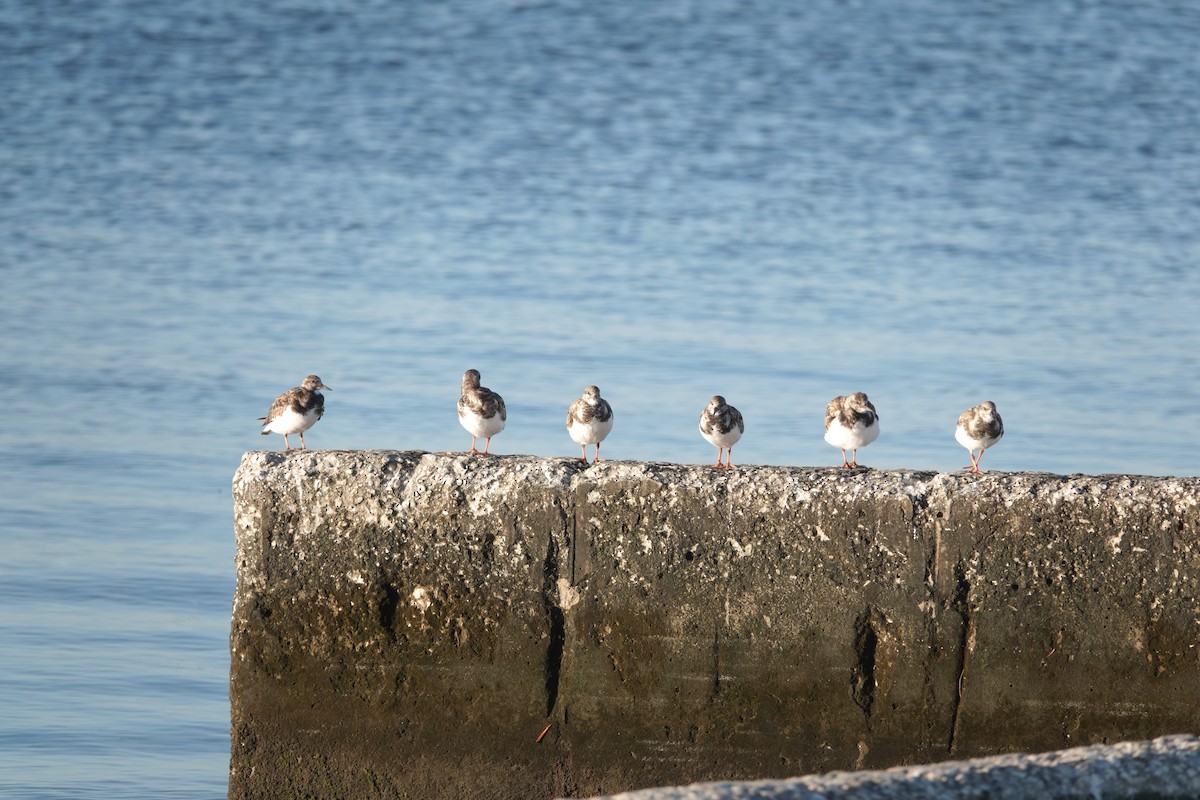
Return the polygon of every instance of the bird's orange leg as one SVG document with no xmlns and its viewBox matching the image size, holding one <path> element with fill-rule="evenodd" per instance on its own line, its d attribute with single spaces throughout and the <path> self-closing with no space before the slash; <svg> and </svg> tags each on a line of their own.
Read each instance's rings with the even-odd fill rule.
<svg viewBox="0 0 1200 800">
<path fill-rule="evenodd" d="M 720 469 L 724 468 L 722 462 L 724 448 L 718 447 L 718 457 L 716 463 L 710 468 L 716 469 Z"/>
<path fill-rule="evenodd" d="M 585 445 L 581 444 L 581 456 L 578 460 L 587 463 L 588 460 L 586 456 L 586 449 Z"/>
<path fill-rule="evenodd" d="M 593 463 L 603 460 L 600 455 L 600 448 L 601 444 L 597 441 L 595 455 Z"/>
<path fill-rule="evenodd" d="M 475 455 L 479 454 L 480 452 L 476 447 L 476 436 L 472 435 L 472 442 L 470 450 L 466 452 L 466 454 Z"/>
</svg>

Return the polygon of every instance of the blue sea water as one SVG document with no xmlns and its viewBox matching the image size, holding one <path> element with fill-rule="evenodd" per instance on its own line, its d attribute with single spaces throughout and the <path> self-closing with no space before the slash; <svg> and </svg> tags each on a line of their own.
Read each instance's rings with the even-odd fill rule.
<svg viewBox="0 0 1200 800">
<path fill-rule="evenodd" d="M 883 434 L 859 459 L 873 468 L 961 469 L 968 459 L 951 435 L 958 412 L 987 398 L 1005 415 L 1007 437 L 982 459 L 985 469 L 1196 475 L 1192 434 L 1200 385 L 1200 58 L 1200 7 L 1191 2 L 868 0 L 611 0 L 160 2 L 46 2 L 0 3 L 0 373 L 6 412 L 0 454 L 0 797 L 211 798 L 225 795 L 228 749 L 228 621 L 234 579 L 230 479 L 243 451 L 282 445 L 255 425 L 275 395 L 315 371 L 330 385 L 326 417 L 306 437 L 313 448 L 466 449 L 453 411 L 462 370 L 473 366 L 509 403 L 509 428 L 492 443 L 497 453 L 576 454 L 562 426 L 567 404 L 596 382 L 617 410 L 607 457 L 705 463 L 716 457 L 694 428 L 709 395 L 721 392 L 747 417 L 736 463 L 835 465 L 841 456 L 820 440 L 824 403 L 835 395 L 864 389 L 880 410 Z"/>
</svg>

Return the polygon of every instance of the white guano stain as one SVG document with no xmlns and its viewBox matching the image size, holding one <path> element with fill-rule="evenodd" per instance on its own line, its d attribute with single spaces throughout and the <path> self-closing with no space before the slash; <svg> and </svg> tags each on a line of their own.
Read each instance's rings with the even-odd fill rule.
<svg viewBox="0 0 1200 800">
<path fill-rule="evenodd" d="M 412 606 L 416 608 L 423 614 L 430 608 L 433 602 L 432 589 L 424 586 L 417 586 L 412 590 L 410 602 Z"/>
</svg>

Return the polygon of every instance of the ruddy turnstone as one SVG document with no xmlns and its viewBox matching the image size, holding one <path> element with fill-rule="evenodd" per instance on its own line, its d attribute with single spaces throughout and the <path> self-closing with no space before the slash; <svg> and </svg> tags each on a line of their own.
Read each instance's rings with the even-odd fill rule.
<svg viewBox="0 0 1200 800">
<path fill-rule="evenodd" d="M 319 390 L 332 390 L 315 375 L 308 375 L 300 386 L 292 388 L 275 399 L 267 415 L 258 419 L 263 421 L 262 435 L 273 433 L 282 434 L 285 440 L 285 450 L 292 449 L 288 440 L 290 434 L 299 434 L 302 450 L 306 448 L 303 432 L 311 428 L 324 414 L 324 398 Z"/>
<path fill-rule="evenodd" d="M 980 474 L 979 464 L 983 451 L 995 444 L 1004 434 L 1003 422 L 993 401 L 986 401 L 965 411 L 959 416 L 955 433 L 955 440 L 968 450 L 972 462 L 967 471 L 971 473 Z M 977 456 L 975 450 L 979 451 Z"/>
<path fill-rule="evenodd" d="M 712 397 L 709 404 L 701 413 L 699 423 L 699 431 L 707 441 L 718 448 L 718 459 L 713 469 L 732 468 L 731 459 L 732 446 L 739 441 L 745 430 L 742 414 L 735 408 L 727 404 L 724 397 L 718 395 Z M 722 452 L 726 450 L 725 463 L 722 464 Z"/>
<path fill-rule="evenodd" d="M 596 448 L 594 461 L 601 460 L 599 454 L 600 444 L 610 432 L 613 426 L 613 412 L 609 403 L 600 396 L 599 389 L 592 384 L 585 389 L 583 395 L 570 406 L 566 418 L 566 427 L 570 437 L 581 446 L 581 461 L 586 462 L 586 445 L 594 444 Z"/>
<path fill-rule="evenodd" d="M 874 441 L 879 435 L 879 416 L 865 393 L 856 392 L 848 396 L 837 396 L 826 405 L 824 440 L 834 447 L 841 449 L 843 457 L 843 468 L 857 468 L 857 449 L 864 447 Z M 851 450 L 853 454 L 850 460 L 846 459 L 846 450 Z"/>
<path fill-rule="evenodd" d="M 507 416 L 505 404 L 501 396 L 487 388 L 480 386 L 480 373 L 474 369 L 469 369 L 463 374 L 461 396 L 458 402 L 458 415 L 460 422 L 466 430 L 472 434 L 472 444 L 468 454 L 482 454 L 489 455 L 490 439 L 504 429 Z M 476 450 L 476 438 L 485 438 L 485 447 L 483 451 Z"/>
</svg>

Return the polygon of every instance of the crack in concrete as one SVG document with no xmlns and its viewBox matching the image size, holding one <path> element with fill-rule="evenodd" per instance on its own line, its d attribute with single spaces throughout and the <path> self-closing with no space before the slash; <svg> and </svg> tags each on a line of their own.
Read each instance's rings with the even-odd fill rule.
<svg viewBox="0 0 1200 800">
<path fill-rule="evenodd" d="M 879 634 L 876 624 L 877 610 L 869 606 L 855 622 L 855 637 L 854 641 L 855 663 L 851 671 L 852 694 L 855 702 L 863 712 L 869 731 L 877 686 L 875 671 L 876 667 L 876 656 L 879 643 Z"/>
<path fill-rule="evenodd" d="M 566 639 L 565 628 L 565 613 L 559 602 L 559 590 L 558 586 L 559 572 L 557 544 L 553 536 L 548 541 L 546 558 L 543 564 L 543 600 L 549 620 L 548 645 L 546 653 L 545 670 L 545 677 L 547 704 L 546 712 L 547 718 L 553 714 L 558 698 Z"/>
<path fill-rule="evenodd" d="M 966 567 L 960 559 L 955 567 L 955 590 L 951 605 L 959 614 L 961 627 L 957 644 L 957 676 L 951 708 L 951 722 L 947 745 L 947 752 L 953 755 L 956 751 L 962 711 L 965 695 L 967 672 L 975 635 L 973 618 L 971 612 L 969 596 L 971 585 L 966 576 Z"/>
</svg>

